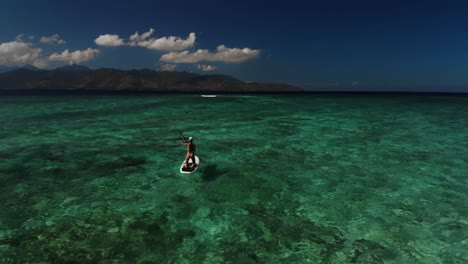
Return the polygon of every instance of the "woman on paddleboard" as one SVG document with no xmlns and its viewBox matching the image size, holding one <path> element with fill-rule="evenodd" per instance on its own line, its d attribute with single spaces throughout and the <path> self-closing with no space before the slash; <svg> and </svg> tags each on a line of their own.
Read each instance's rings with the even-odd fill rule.
<svg viewBox="0 0 468 264">
<path fill-rule="evenodd" d="M 191 169 L 197 166 L 195 159 L 195 156 L 196 146 L 193 142 L 193 138 L 191 137 L 189 137 L 188 142 L 187 140 L 186 142 L 184 137 L 183 140 L 182 145 L 187 146 L 187 151 L 184 168 L 188 168 L 189 160 L 190 158 L 193 162 L 189 168 Z"/>
</svg>

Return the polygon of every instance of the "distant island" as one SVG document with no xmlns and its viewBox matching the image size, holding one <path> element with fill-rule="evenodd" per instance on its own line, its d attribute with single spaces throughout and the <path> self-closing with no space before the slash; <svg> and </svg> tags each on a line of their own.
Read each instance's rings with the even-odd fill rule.
<svg viewBox="0 0 468 264">
<path fill-rule="evenodd" d="M 61 67 L 51 70 L 45 70 L 39 69 L 31 65 L 27 65 L 21 68 L 15 67 L 0 66 L 0 90 L 93 90 L 116 91 L 142 91 L 183 92 L 295 92 L 303 91 L 300 88 L 286 84 L 254 83 L 241 81 L 229 76 L 223 75 L 203 75 L 185 72 L 157 71 L 148 69 L 136 70 L 121 70 L 109 68 L 104 68 L 93 70 L 85 66 L 74 64 Z"/>
</svg>

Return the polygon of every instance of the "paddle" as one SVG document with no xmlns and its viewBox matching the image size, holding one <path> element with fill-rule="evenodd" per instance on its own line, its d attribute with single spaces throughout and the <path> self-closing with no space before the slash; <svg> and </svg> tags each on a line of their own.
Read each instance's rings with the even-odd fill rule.
<svg viewBox="0 0 468 264">
<path fill-rule="evenodd" d="M 182 137 L 184 142 L 188 142 L 188 141 L 184 135 L 183 136 L 182 132 L 179 131 L 179 133 Z M 202 159 L 198 154 L 198 153 L 195 152 L 195 155 L 198 156 L 198 157 L 200 161 L 200 163 L 206 161 Z"/>
<path fill-rule="evenodd" d="M 187 142 L 186 137 L 182 134 L 183 133 L 179 131 L 179 133 L 182 137 L 184 142 Z"/>
</svg>

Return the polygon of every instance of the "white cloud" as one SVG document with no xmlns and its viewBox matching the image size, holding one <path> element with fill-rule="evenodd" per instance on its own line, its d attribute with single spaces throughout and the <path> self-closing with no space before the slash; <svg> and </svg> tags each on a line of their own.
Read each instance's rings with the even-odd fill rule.
<svg viewBox="0 0 468 264">
<path fill-rule="evenodd" d="M 217 67 L 213 65 L 206 65 L 202 64 L 198 64 L 196 65 L 197 69 L 204 71 L 213 71 L 217 69 Z"/>
<path fill-rule="evenodd" d="M 61 37 L 57 34 L 53 34 L 55 35 L 48 37 L 44 37 L 44 36 L 40 38 L 40 42 L 42 43 L 49 44 L 63 44 L 67 43 L 63 40 L 59 38 Z"/>
<path fill-rule="evenodd" d="M 152 28 L 151 27 L 149 31 L 144 33 L 141 35 L 137 32 L 134 34 L 130 36 L 130 45 L 134 46 L 139 44 L 137 43 L 145 40 L 153 34 L 156 31 Z"/>
<path fill-rule="evenodd" d="M 260 51 L 258 50 L 253 50 L 249 48 L 245 48 L 241 49 L 237 48 L 228 48 L 223 45 L 219 45 L 215 53 L 205 50 L 200 49 L 194 52 L 185 51 L 177 52 L 171 52 L 162 56 L 160 60 L 165 62 L 176 63 L 197 63 L 201 61 L 219 61 L 229 63 L 239 63 L 244 62 L 255 57 L 259 55 Z"/>
<path fill-rule="evenodd" d="M 121 45 L 138 46 L 143 47 L 148 49 L 168 51 L 181 51 L 186 50 L 192 48 L 195 42 L 196 38 L 195 33 L 190 33 L 186 40 L 179 37 L 173 36 L 158 38 L 149 38 L 154 34 L 155 30 L 152 28 L 147 32 L 140 34 L 137 32 L 130 36 L 127 44 L 126 42 L 117 35 L 106 34 L 98 37 L 95 41 L 96 44 L 103 46 L 123 46 Z"/>
<path fill-rule="evenodd" d="M 95 42 L 97 45 L 104 46 L 110 46 L 112 47 L 125 45 L 123 38 L 122 40 L 118 35 L 104 34 L 106 35 L 100 35 L 97 39 L 96 37 Z"/>
<path fill-rule="evenodd" d="M 16 42 L 25 42 L 23 40 L 24 34 L 18 34 L 20 35 L 16 36 Z"/>
<path fill-rule="evenodd" d="M 94 59 L 94 58 L 100 51 L 97 49 L 93 49 L 89 48 L 87 49 L 82 51 L 78 50 L 71 52 L 70 53 L 67 49 L 61 53 L 55 53 L 49 56 L 49 60 L 52 61 L 64 61 L 69 63 L 70 64 L 77 64 Z"/>
<path fill-rule="evenodd" d="M 167 71 L 172 71 L 178 66 L 175 64 L 162 64 L 161 67 L 162 70 Z"/>
<path fill-rule="evenodd" d="M 132 45 L 136 45 L 150 49 L 156 50 L 171 51 L 181 51 L 186 50 L 192 48 L 194 44 L 196 39 L 196 35 L 192 32 L 185 40 L 179 37 L 174 36 L 158 38 L 158 39 L 154 38 L 146 39 L 155 31 L 151 28 L 150 32 L 145 33 L 141 36 L 137 35 L 131 35 Z"/>
<path fill-rule="evenodd" d="M 47 65 L 47 61 L 41 58 L 40 54 L 42 50 L 39 48 L 32 48 L 30 43 L 26 43 L 22 41 L 22 34 L 17 37 L 15 41 L 0 44 L 0 65 L 30 64 L 39 67 L 43 67 Z"/>
<path fill-rule="evenodd" d="M 167 51 L 170 52 L 161 56 L 160 61 L 163 62 L 172 64 L 183 63 L 193 63 L 195 64 L 203 61 L 233 63 L 241 63 L 256 57 L 260 54 L 260 50 L 258 50 L 247 48 L 229 48 L 224 45 L 221 45 L 213 52 L 206 49 L 200 49 L 193 52 L 189 50 L 194 46 L 196 39 L 196 34 L 192 32 L 185 39 L 175 36 L 156 38 L 152 37 L 155 32 L 154 28 L 150 28 L 149 31 L 142 33 L 136 32 L 130 36 L 128 40 L 122 39 L 117 35 L 106 34 L 100 36 L 95 40 L 96 44 L 103 46 L 119 46 L 123 45 L 130 46 L 138 46 L 154 50 Z M 216 70 L 216 66 L 211 66 L 205 65 L 198 68 L 205 71 Z M 162 66 L 165 67 L 174 67 L 172 66 Z"/>
</svg>

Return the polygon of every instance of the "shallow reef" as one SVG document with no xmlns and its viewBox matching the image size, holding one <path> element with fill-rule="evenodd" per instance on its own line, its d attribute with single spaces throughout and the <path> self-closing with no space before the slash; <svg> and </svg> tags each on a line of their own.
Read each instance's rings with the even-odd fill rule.
<svg viewBox="0 0 468 264">
<path fill-rule="evenodd" d="M 194 95 L 86 96 L 4 96 L 0 97 L 1 124 L 0 163 L 0 263 L 467 263 L 468 211 L 468 98 L 445 96 L 340 96 L 314 95 L 300 96 L 272 95 L 252 96 L 230 95 L 207 98 Z M 202 162 L 196 173 L 183 175 L 178 172 L 186 151 L 180 143 L 179 130 L 194 138 Z"/>
</svg>

